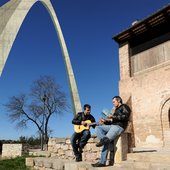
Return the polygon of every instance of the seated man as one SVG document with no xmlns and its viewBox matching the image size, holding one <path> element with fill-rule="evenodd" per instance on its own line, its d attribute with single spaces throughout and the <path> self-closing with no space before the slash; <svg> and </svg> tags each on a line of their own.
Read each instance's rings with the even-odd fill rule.
<svg viewBox="0 0 170 170">
<path fill-rule="evenodd" d="M 91 136 L 90 129 L 89 131 L 89 126 L 86 121 L 95 122 L 95 118 L 90 114 L 91 108 L 91 106 L 87 104 L 85 104 L 84 107 L 84 112 L 80 112 L 76 115 L 72 121 L 75 127 L 75 132 L 73 134 L 71 138 L 71 143 L 75 157 L 77 162 L 82 161 L 82 154 L 84 146 L 86 145 L 88 140 Z M 94 128 L 95 126 L 96 125 L 91 126 Z"/>
<path fill-rule="evenodd" d="M 112 98 L 112 102 L 115 108 L 114 113 L 107 117 L 107 119 L 100 118 L 100 122 L 104 125 L 98 126 L 97 125 L 95 129 L 97 137 L 100 141 L 95 145 L 98 147 L 104 146 L 103 147 L 101 152 L 101 156 L 100 161 L 94 164 L 91 165 L 94 167 L 102 167 L 106 166 L 106 163 L 108 151 L 109 143 L 115 139 L 117 137 L 126 129 L 130 115 L 131 110 L 130 109 L 126 104 L 122 104 L 122 100 L 121 97 L 117 96 L 116 96 Z"/>
</svg>

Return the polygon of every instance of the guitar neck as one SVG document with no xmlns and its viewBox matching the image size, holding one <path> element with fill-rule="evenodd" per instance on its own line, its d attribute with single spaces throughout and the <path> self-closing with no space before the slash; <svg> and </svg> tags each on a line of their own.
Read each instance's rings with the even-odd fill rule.
<svg viewBox="0 0 170 170">
<path fill-rule="evenodd" d="M 88 126 L 97 125 L 100 123 L 98 122 L 95 122 L 87 124 Z"/>
</svg>

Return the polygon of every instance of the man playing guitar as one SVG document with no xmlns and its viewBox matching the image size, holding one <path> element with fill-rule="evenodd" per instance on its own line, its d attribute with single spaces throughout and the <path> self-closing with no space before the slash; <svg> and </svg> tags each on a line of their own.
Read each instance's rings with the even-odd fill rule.
<svg viewBox="0 0 170 170">
<path fill-rule="evenodd" d="M 90 124 L 94 122 L 95 122 L 95 118 L 90 114 L 91 110 L 91 106 L 89 104 L 85 104 L 84 107 L 84 111 L 82 112 L 77 113 L 77 115 L 73 118 L 72 123 L 73 125 L 74 123 L 74 128 L 75 132 L 73 134 L 71 138 L 71 143 L 75 157 L 76 157 L 76 162 L 82 161 L 82 154 L 84 146 L 88 143 L 87 142 L 91 136 L 91 134 L 89 128 L 91 125 L 94 129 L 95 128 L 95 124 Z"/>
</svg>

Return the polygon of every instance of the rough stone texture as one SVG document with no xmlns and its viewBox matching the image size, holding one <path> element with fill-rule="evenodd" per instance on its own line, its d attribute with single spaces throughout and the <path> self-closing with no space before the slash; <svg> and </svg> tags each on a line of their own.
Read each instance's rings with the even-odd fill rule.
<svg viewBox="0 0 170 170">
<path fill-rule="evenodd" d="M 57 161 L 53 162 L 53 169 L 60 170 L 60 169 L 64 169 L 64 165 L 65 163 L 64 162 L 59 160 L 60 161 Z"/>
<path fill-rule="evenodd" d="M 18 144 L 3 144 L 2 151 L 2 158 L 9 158 L 14 157 L 21 156 L 26 153 L 28 153 L 28 145 Z"/>
<path fill-rule="evenodd" d="M 48 144 L 48 155 L 50 155 L 50 157 L 54 157 L 59 159 L 72 160 L 74 159 L 74 156 L 70 142 L 70 138 L 61 138 L 63 139 L 55 138 L 50 138 Z M 112 143 L 109 148 L 110 148 L 110 151 L 108 157 L 108 162 L 113 162 L 113 159 L 116 164 L 119 164 L 122 160 L 126 160 L 126 156 L 128 152 L 128 135 L 127 133 L 123 133 L 114 144 Z M 96 136 L 92 136 L 89 140 L 83 151 L 84 151 L 82 155 L 84 161 L 96 162 L 97 161 L 100 159 L 101 149 L 101 148 L 95 146 L 98 141 L 96 138 Z M 116 151 L 114 157 L 114 150 Z"/>
<path fill-rule="evenodd" d="M 31 167 L 35 166 L 34 165 L 34 159 L 31 157 L 27 158 L 26 159 L 26 166 Z"/>
</svg>

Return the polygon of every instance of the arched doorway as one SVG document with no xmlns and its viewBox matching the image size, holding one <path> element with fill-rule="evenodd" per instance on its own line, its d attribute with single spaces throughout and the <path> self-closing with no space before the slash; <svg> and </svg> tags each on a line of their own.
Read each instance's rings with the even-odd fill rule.
<svg viewBox="0 0 170 170">
<path fill-rule="evenodd" d="M 163 104 L 161 114 L 162 123 L 163 139 L 163 147 L 170 148 L 170 97 L 167 101 L 166 99 L 166 102 Z"/>
</svg>

